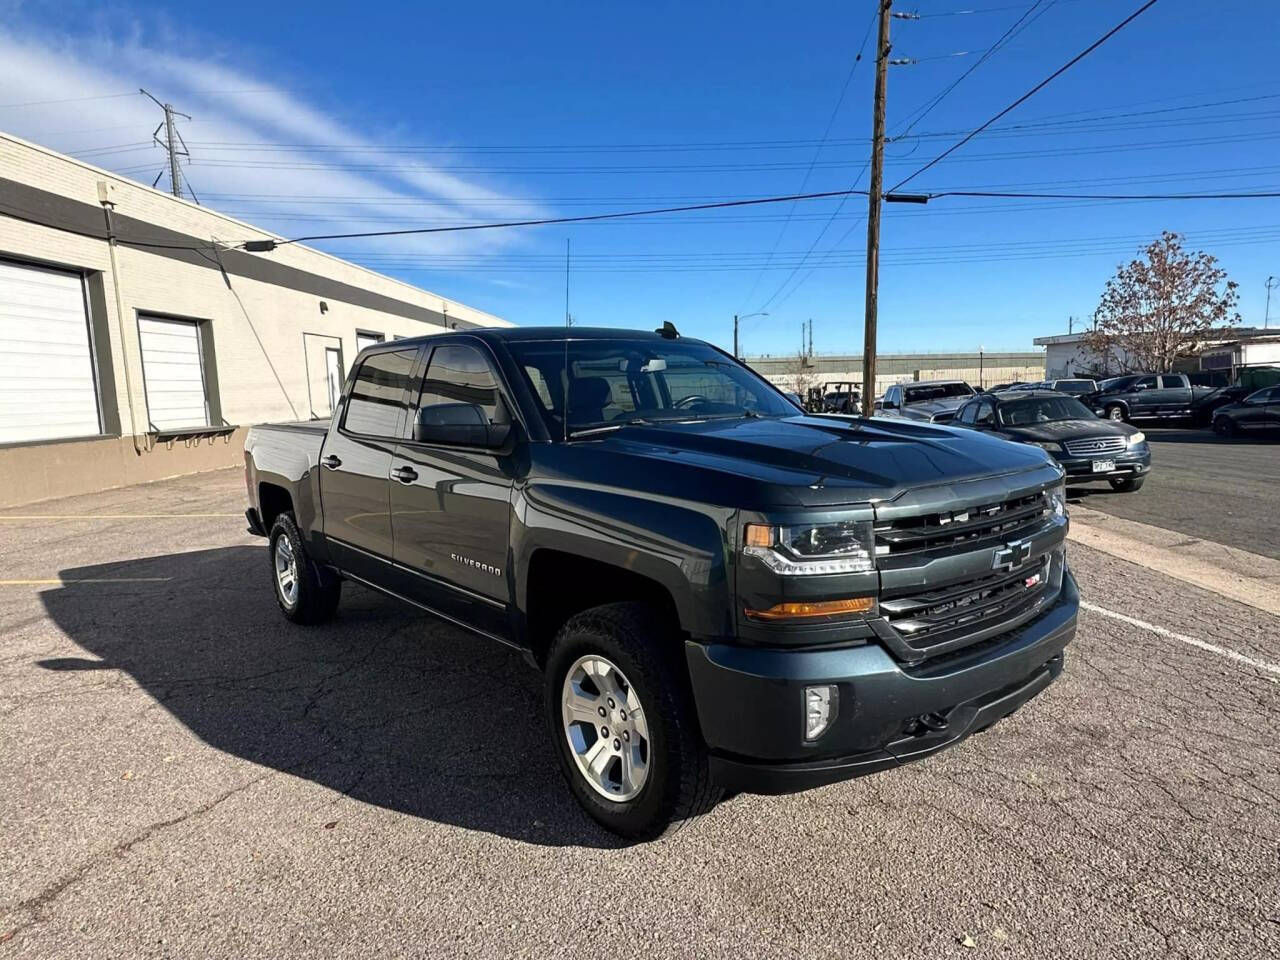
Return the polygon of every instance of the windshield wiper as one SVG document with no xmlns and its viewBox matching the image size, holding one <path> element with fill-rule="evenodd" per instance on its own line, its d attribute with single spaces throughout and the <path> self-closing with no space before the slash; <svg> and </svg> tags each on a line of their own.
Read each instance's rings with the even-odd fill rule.
<svg viewBox="0 0 1280 960">
<path fill-rule="evenodd" d="M 570 431 L 567 438 L 572 439 L 616 430 L 628 425 L 648 425 L 650 421 L 641 417 L 626 420 Z"/>
</svg>

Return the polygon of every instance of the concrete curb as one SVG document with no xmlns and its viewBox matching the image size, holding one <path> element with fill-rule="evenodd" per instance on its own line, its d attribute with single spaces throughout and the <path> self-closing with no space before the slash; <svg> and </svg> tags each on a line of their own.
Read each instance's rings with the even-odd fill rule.
<svg viewBox="0 0 1280 960">
<path fill-rule="evenodd" d="M 1115 517 L 1074 504 L 1070 509 L 1071 524 L 1069 539 L 1120 559 L 1128 561 L 1280 617 L 1280 561 L 1143 523 Z"/>
</svg>

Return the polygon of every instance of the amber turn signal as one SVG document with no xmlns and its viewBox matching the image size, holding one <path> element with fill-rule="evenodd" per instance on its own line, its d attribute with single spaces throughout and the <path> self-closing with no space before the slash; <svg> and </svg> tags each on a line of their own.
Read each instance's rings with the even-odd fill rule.
<svg viewBox="0 0 1280 960">
<path fill-rule="evenodd" d="M 774 544 L 774 536 L 773 527 L 762 524 L 749 523 L 745 527 L 745 547 L 769 548 Z"/>
<path fill-rule="evenodd" d="M 777 604 L 766 610 L 754 610 L 749 608 L 744 611 L 749 619 L 772 621 L 839 616 L 866 613 L 873 609 L 874 603 L 873 598 L 863 597 L 850 599 L 808 602 L 788 602 Z"/>
</svg>

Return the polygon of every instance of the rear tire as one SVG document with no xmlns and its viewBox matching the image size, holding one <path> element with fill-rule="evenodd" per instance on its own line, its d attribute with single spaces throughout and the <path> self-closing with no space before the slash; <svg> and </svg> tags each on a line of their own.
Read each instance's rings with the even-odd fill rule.
<svg viewBox="0 0 1280 960">
<path fill-rule="evenodd" d="M 1130 477 L 1128 478 L 1113 478 L 1108 481 L 1113 489 L 1120 492 L 1133 492 L 1141 489 L 1145 481 L 1145 477 Z"/>
<path fill-rule="evenodd" d="M 711 780 L 706 749 L 699 730 L 675 627 L 647 604 L 627 602 L 596 607 L 571 617 L 555 637 L 548 655 L 544 681 L 544 701 L 559 764 L 572 793 L 585 811 L 605 829 L 632 840 L 651 840 L 712 809 L 721 793 Z M 622 706 L 639 706 L 629 717 Z M 601 774 L 591 775 L 592 762 Z"/>
<path fill-rule="evenodd" d="M 1126 420 L 1124 408 L 1118 404 L 1113 404 L 1105 408 L 1105 414 L 1106 418 L 1114 422 L 1123 422 Z"/>
<path fill-rule="evenodd" d="M 292 622 L 305 625 L 317 624 L 330 620 L 335 614 L 341 596 L 341 580 L 330 572 L 321 570 L 309 556 L 292 513 L 279 514 L 272 525 L 269 537 L 269 549 L 273 591 L 284 616 Z"/>
</svg>

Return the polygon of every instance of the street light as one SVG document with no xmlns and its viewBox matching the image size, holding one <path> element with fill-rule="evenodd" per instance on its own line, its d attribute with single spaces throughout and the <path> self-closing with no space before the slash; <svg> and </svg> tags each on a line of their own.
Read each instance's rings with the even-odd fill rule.
<svg viewBox="0 0 1280 960">
<path fill-rule="evenodd" d="M 1269 325 L 1269 308 L 1271 296 L 1271 292 L 1280 282 L 1275 276 L 1269 276 L 1265 283 L 1267 293 L 1266 306 L 1264 317 L 1264 329 L 1267 329 Z"/>
<path fill-rule="evenodd" d="M 734 314 L 733 337 L 733 354 L 735 359 L 740 359 L 739 352 L 739 325 L 740 321 L 755 317 L 768 316 L 771 314 L 764 311 L 740 316 Z"/>
</svg>

